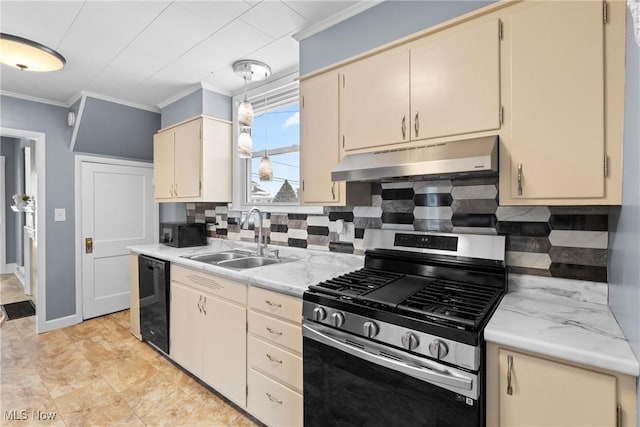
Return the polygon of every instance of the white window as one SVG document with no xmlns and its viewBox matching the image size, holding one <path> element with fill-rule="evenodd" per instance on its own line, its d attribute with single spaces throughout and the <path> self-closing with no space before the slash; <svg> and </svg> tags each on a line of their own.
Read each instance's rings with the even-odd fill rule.
<svg viewBox="0 0 640 427">
<path fill-rule="evenodd" d="M 234 193 L 233 210 L 245 210 L 255 205 L 265 211 L 318 213 L 322 208 L 299 206 L 300 177 L 299 85 L 292 75 L 291 75 L 265 84 L 248 92 L 248 99 L 254 110 L 254 120 L 251 128 L 252 150 L 252 157 L 248 159 L 239 158 L 235 149 L 234 158 L 237 166 L 234 170 Z M 270 180 L 260 180 L 259 167 L 264 156 L 268 156 L 271 161 L 274 177 Z M 237 147 L 239 128 L 237 121 L 237 107 L 244 97 L 244 92 L 234 97 L 234 147 Z"/>
</svg>

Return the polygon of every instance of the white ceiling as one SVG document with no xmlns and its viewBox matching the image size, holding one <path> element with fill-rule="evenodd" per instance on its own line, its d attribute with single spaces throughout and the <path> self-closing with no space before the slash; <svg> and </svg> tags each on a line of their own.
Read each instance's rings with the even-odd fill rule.
<svg viewBox="0 0 640 427">
<path fill-rule="evenodd" d="M 244 81 L 233 73 L 231 64 L 240 59 L 255 59 L 267 63 L 275 73 L 298 66 L 298 43 L 290 36 L 353 6 L 361 1 L 296 0 L 163 1 L 24 1 L 0 0 L 0 32 L 28 38 L 55 49 L 67 59 L 66 65 L 61 71 L 46 73 L 31 73 L 2 65 L 0 71 L 0 90 L 65 103 L 83 90 L 145 106 L 154 107 L 201 82 L 219 92 L 230 94 L 242 87 Z"/>
</svg>

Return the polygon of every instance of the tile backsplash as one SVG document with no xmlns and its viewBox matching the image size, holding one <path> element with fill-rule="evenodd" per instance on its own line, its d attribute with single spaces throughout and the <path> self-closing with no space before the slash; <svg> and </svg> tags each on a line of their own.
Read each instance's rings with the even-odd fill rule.
<svg viewBox="0 0 640 427">
<path fill-rule="evenodd" d="M 373 184 L 371 206 L 325 207 L 323 215 L 277 213 L 265 214 L 263 233 L 270 244 L 349 253 L 362 253 L 363 237 L 367 229 L 381 228 L 483 234 L 507 235 L 507 263 L 510 272 L 604 282 L 607 280 L 608 206 L 584 207 L 498 207 L 498 177 L 438 181 L 408 181 Z M 244 230 L 240 229 L 240 218 L 229 214 L 227 206 L 213 203 L 187 203 L 187 218 L 188 222 L 207 222 L 209 237 L 248 241 L 257 241 L 257 225 L 251 220 Z"/>
</svg>

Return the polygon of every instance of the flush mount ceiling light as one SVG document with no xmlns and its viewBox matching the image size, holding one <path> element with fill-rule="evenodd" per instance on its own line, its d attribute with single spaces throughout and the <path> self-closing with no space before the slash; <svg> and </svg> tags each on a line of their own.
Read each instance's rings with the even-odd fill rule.
<svg viewBox="0 0 640 427">
<path fill-rule="evenodd" d="M 256 60 L 241 60 L 233 64 L 233 71 L 244 80 L 244 99 L 240 104 L 238 110 L 238 120 L 240 127 L 240 133 L 238 141 L 238 152 L 240 158 L 250 158 L 252 149 L 251 144 L 250 128 L 253 123 L 254 113 L 253 108 L 247 97 L 247 81 L 258 81 L 267 78 L 272 71 L 268 65 Z"/>
<path fill-rule="evenodd" d="M 28 39 L 4 33 L 0 33 L 0 62 L 22 70 L 41 72 L 55 71 L 63 68 L 66 63 L 65 58 L 53 49 Z"/>
</svg>

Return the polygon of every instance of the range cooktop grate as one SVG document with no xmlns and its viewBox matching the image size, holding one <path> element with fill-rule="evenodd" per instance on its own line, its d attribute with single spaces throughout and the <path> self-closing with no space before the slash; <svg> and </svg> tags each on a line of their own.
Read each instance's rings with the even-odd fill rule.
<svg viewBox="0 0 640 427">
<path fill-rule="evenodd" d="M 322 282 L 317 285 L 310 286 L 310 289 L 324 293 L 341 297 L 353 297 L 383 286 L 403 277 L 403 274 L 365 268 L 336 277 Z"/>
<path fill-rule="evenodd" d="M 470 284 L 454 282 L 440 279 L 430 283 L 422 289 L 396 306 L 397 312 L 430 319 L 440 319 L 467 327 L 477 328 L 487 313 L 494 305 L 499 297 L 500 293 L 498 289 Z"/>
</svg>

